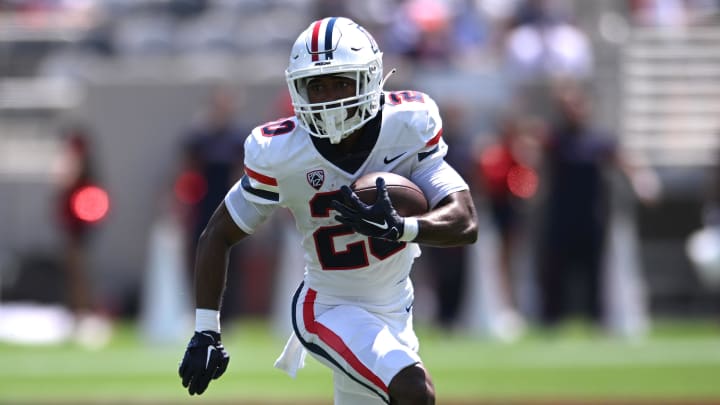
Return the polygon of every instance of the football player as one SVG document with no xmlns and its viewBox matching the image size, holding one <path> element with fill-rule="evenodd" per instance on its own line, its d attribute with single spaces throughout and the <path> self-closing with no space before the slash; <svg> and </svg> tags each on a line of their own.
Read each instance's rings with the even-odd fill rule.
<svg viewBox="0 0 720 405">
<path fill-rule="evenodd" d="M 220 341 L 219 310 L 224 289 L 228 251 L 233 245 L 255 231 L 277 207 L 288 207 L 302 236 L 305 261 L 304 280 L 294 294 L 291 319 L 294 332 L 275 365 L 294 375 L 306 351 L 333 370 L 335 404 L 432 404 L 435 400 L 434 386 L 418 354 L 418 341 L 412 325 L 413 286 L 409 276 L 414 259 L 421 253 L 418 245 L 453 246 L 474 243 L 477 237 L 477 220 L 474 205 L 465 180 L 443 160 L 447 150 L 437 105 L 428 95 L 414 91 L 383 92 L 382 54 L 372 36 L 356 22 L 338 16 L 315 21 L 300 35 L 291 50 L 286 78 L 296 116 L 267 123 L 254 129 L 245 144 L 245 175 L 234 185 L 211 218 L 199 242 L 195 267 L 196 329 L 178 371 L 190 394 L 202 394 L 211 380 L 222 376 L 230 360 Z M 399 217 L 388 196 L 383 178 L 377 180 L 378 198 L 371 206 L 361 202 L 347 185 L 367 172 L 390 171 L 409 178 L 422 189 L 432 209 L 416 217 Z"/>
</svg>

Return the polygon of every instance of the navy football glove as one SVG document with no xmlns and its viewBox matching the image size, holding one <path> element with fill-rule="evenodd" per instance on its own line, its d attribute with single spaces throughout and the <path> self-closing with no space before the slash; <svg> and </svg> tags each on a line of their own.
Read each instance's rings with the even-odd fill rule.
<svg viewBox="0 0 720 405">
<path fill-rule="evenodd" d="M 345 204 L 337 200 L 332 200 L 332 207 L 341 214 L 334 217 L 342 223 L 351 226 L 357 233 L 372 237 L 395 241 L 402 237 L 404 230 L 404 218 L 399 215 L 393 206 L 386 187 L 385 180 L 381 177 L 376 178 L 377 198 L 374 204 L 370 205 L 364 203 L 349 186 L 341 186 L 341 192 L 345 198 Z"/>
<path fill-rule="evenodd" d="M 221 342 L 220 334 L 212 331 L 204 331 L 202 332 L 195 332 L 188 345 L 179 368 L 179 374 L 182 379 L 182 385 L 187 388 L 190 395 L 201 394 L 205 391 L 211 380 L 219 378 L 225 371 L 229 362 L 229 356 Z"/>
</svg>

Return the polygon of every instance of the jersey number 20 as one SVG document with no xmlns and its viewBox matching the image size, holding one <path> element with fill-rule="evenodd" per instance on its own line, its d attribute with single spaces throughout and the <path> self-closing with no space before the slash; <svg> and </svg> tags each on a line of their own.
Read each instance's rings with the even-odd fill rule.
<svg viewBox="0 0 720 405">
<path fill-rule="evenodd" d="M 405 248 L 406 243 L 389 241 L 370 237 L 365 240 L 352 243 L 347 245 L 346 250 L 338 251 L 335 248 L 334 238 L 345 235 L 350 235 L 354 233 L 352 227 L 342 224 L 320 227 L 313 233 L 316 249 L 323 270 L 349 270 L 358 269 L 369 265 L 369 259 L 368 252 L 378 259 L 383 260 L 389 257 Z M 310 209 L 313 217 L 329 217 L 331 213 L 331 201 L 342 199 L 339 191 L 325 193 L 318 193 L 310 201 Z"/>
</svg>

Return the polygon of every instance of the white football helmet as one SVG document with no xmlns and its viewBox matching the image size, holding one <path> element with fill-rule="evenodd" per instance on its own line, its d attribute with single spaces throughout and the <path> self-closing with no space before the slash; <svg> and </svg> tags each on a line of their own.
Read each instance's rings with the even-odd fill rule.
<svg viewBox="0 0 720 405">
<path fill-rule="evenodd" d="M 292 48 L 288 68 L 285 72 L 294 110 L 301 126 L 314 136 L 329 139 L 331 143 L 336 144 L 375 117 L 379 110 L 383 79 L 382 54 L 372 36 L 362 27 L 350 19 L 342 17 L 330 17 L 313 22 L 298 38 Z M 322 75 L 338 75 L 356 80 L 355 96 L 324 103 L 310 103 L 307 96 L 307 84 L 310 78 Z M 354 108 L 354 112 L 351 117 L 350 110 Z"/>
</svg>

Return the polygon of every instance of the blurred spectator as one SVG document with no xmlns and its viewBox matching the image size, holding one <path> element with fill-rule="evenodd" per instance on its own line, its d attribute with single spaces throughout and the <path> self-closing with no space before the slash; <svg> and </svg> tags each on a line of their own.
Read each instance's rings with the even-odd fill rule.
<svg viewBox="0 0 720 405">
<path fill-rule="evenodd" d="M 636 166 L 618 147 L 615 140 L 608 131 L 593 124 L 591 120 L 592 107 L 588 96 L 578 84 L 565 84 L 556 88 L 554 94 L 558 110 L 558 117 L 551 124 L 550 135 L 545 143 L 545 162 L 547 166 L 542 183 L 547 189 L 539 254 L 539 282 L 541 301 L 541 319 L 545 325 L 552 326 L 564 319 L 578 308 L 583 315 L 598 324 L 604 317 L 602 305 L 603 293 L 602 270 L 606 233 L 608 229 L 611 187 L 607 178 L 608 170 L 619 169 L 627 176 L 636 195 L 642 202 L 650 203 L 656 200 L 660 191 L 660 182 L 653 171 Z"/>
<path fill-rule="evenodd" d="M 398 8 L 394 17 L 394 22 L 386 33 L 385 46 L 388 52 L 401 55 L 418 62 L 425 66 L 447 66 L 450 61 L 454 43 L 452 39 L 452 10 L 445 2 L 437 0 L 409 0 L 402 3 Z"/>
<path fill-rule="evenodd" d="M 449 4 L 449 21 L 447 25 L 447 42 L 443 45 L 445 53 L 443 63 L 435 63 L 434 66 L 460 70 L 469 74 L 497 69 L 498 50 L 497 27 L 498 21 L 493 21 L 491 16 L 484 12 L 480 1 L 472 0 L 460 0 Z"/>
<path fill-rule="evenodd" d="M 659 1 L 653 0 L 633 0 L 629 2 L 632 17 L 635 23 L 639 25 L 652 26 L 679 27 L 685 26 L 687 22 L 685 0 L 663 0 Z"/>
<path fill-rule="evenodd" d="M 208 9 L 211 2 L 208 0 L 171 0 L 167 2 L 168 11 L 173 15 L 182 18 L 188 18 L 198 16 Z"/>
<path fill-rule="evenodd" d="M 175 183 L 176 194 L 190 209 L 187 217 L 188 241 L 189 245 L 188 270 L 192 269 L 195 253 L 195 247 L 200 235 L 215 209 L 223 199 L 227 191 L 241 175 L 243 168 L 244 151 L 243 147 L 244 141 L 250 131 L 236 120 L 236 97 L 226 88 L 217 85 L 210 93 L 206 110 L 192 126 L 187 136 L 183 139 L 181 171 Z M 236 302 L 237 292 L 232 286 L 237 285 L 239 276 L 235 271 L 228 272 L 229 282 L 225 308 L 226 315 L 233 315 L 237 308 Z M 241 243 L 233 252 L 234 263 L 241 254 Z M 231 264 L 230 269 L 237 267 Z"/>
<path fill-rule="evenodd" d="M 332 0 L 317 0 L 314 5 L 313 15 L 317 18 L 322 18 L 325 16 L 335 16 L 348 15 L 348 9 L 350 6 L 348 2 Z"/>
<path fill-rule="evenodd" d="M 524 323 L 515 291 L 517 287 L 517 260 L 522 253 L 520 244 L 527 235 L 528 227 L 529 200 L 536 195 L 538 180 L 536 169 L 538 165 L 538 155 L 537 140 L 544 136 L 545 128 L 544 122 L 535 118 L 511 115 L 503 118 L 500 122 L 496 141 L 482 148 L 475 160 L 475 183 L 482 196 L 487 201 L 492 221 L 496 229 L 498 238 L 498 255 L 501 303 L 504 313 L 499 315 L 508 328 L 516 328 L 511 333 L 520 333 Z"/>
<path fill-rule="evenodd" d="M 707 23 L 714 24 L 714 19 L 720 9 L 720 5 L 717 1 L 709 0 L 630 0 L 629 5 L 631 17 L 634 23 L 641 26 L 663 27 L 670 28 L 684 28 L 689 26 Z"/>
<path fill-rule="evenodd" d="M 531 82 L 562 78 L 580 80 L 588 78 L 592 75 L 594 62 L 592 46 L 588 37 L 580 28 L 570 22 L 569 11 L 556 7 L 556 3 L 545 1 L 527 1 L 516 13 L 516 26 L 509 32 L 505 41 L 505 58 L 512 77 L 521 82 Z"/>
<path fill-rule="evenodd" d="M 100 187 L 93 159 L 93 155 L 88 129 L 78 124 L 65 130 L 63 134 L 64 145 L 57 168 L 58 218 L 63 239 L 62 258 L 62 267 L 65 274 L 67 295 L 67 305 L 75 317 L 75 338 L 79 343 L 93 347 L 105 345 L 110 336 L 110 325 L 101 312 L 94 295 L 88 262 L 90 236 L 95 227 L 107 214 L 109 207 L 109 202 L 106 191 Z"/>
</svg>

